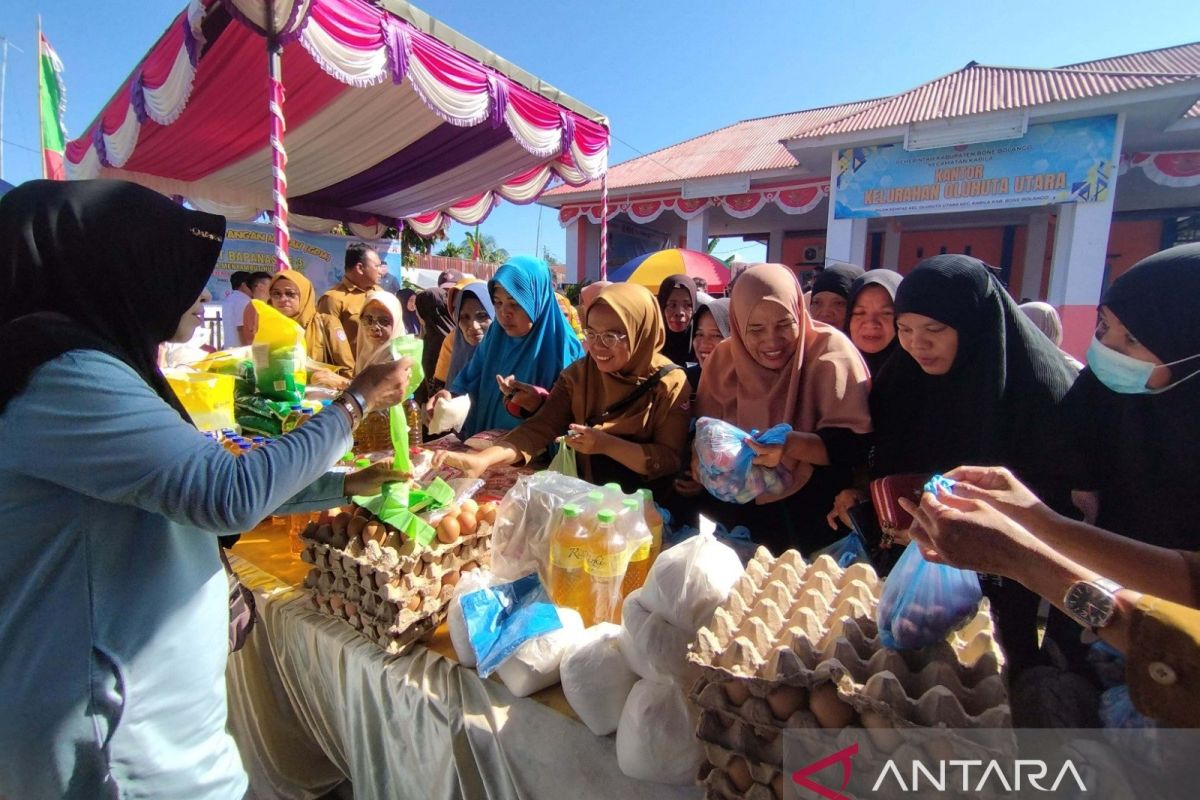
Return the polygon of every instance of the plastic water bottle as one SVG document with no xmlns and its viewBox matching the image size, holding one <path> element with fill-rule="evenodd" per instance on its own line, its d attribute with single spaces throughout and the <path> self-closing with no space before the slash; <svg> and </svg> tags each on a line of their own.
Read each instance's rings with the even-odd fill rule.
<svg viewBox="0 0 1200 800">
<path fill-rule="evenodd" d="M 552 532 L 550 542 L 548 591 L 551 598 L 559 607 L 576 609 L 586 620 L 591 616 L 589 583 L 584 568 L 589 533 L 583 519 L 580 506 L 567 503 L 560 511 L 560 520 Z"/>
<path fill-rule="evenodd" d="M 622 585 L 628 562 L 628 542 L 616 522 L 617 514 L 609 509 L 601 509 L 596 515 L 596 524 L 588 538 L 587 557 L 584 568 L 589 579 L 593 613 L 589 624 L 601 622 L 621 622 Z"/>
<path fill-rule="evenodd" d="M 622 529 L 624 537 L 628 543 L 629 557 L 622 584 L 622 598 L 643 585 L 650 567 L 653 538 L 645 519 L 640 498 L 630 498 L 623 501 L 621 514 L 618 518 L 618 527 Z"/>
</svg>

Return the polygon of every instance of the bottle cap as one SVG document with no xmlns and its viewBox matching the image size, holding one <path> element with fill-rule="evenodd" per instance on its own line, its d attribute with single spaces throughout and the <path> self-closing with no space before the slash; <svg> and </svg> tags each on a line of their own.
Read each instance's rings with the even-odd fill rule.
<svg viewBox="0 0 1200 800">
<path fill-rule="evenodd" d="M 256 436 L 251 439 L 252 443 L 261 444 L 266 443 L 267 440 L 266 437 L 260 436 Z"/>
<path fill-rule="evenodd" d="M 300 403 L 295 403 L 290 405 L 290 409 L 293 411 L 300 411 L 303 407 Z"/>
<path fill-rule="evenodd" d="M 239 442 L 237 446 L 239 450 L 244 452 L 248 452 L 253 449 L 252 445 L 248 443 L 244 442 Z"/>
<path fill-rule="evenodd" d="M 637 510 L 640 505 L 639 501 L 633 498 L 624 500 L 622 504 L 624 508 L 632 510 Z"/>
<path fill-rule="evenodd" d="M 367 458 L 362 458 L 354 460 L 354 466 L 360 469 L 370 467 L 372 462 Z"/>
<path fill-rule="evenodd" d="M 567 518 L 577 517 L 582 512 L 578 505 L 571 504 L 567 504 L 562 507 L 563 516 Z"/>
<path fill-rule="evenodd" d="M 610 491 L 619 492 L 623 492 L 622 488 L 619 484 L 614 482 L 610 482 L 605 484 L 603 488 Z"/>
<path fill-rule="evenodd" d="M 315 413 L 312 409 L 305 407 L 300 409 L 303 415 L 311 416 Z"/>
<path fill-rule="evenodd" d="M 594 503 L 598 503 L 603 502 L 604 498 L 602 493 L 598 491 L 592 491 L 587 494 L 587 501 Z"/>
<path fill-rule="evenodd" d="M 597 519 L 600 523 L 607 524 L 613 523 L 615 520 L 615 514 L 612 510 L 604 509 L 597 513 Z"/>
<path fill-rule="evenodd" d="M 650 489 L 646 488 L 641 488 L 636 491 L 644 500 L 648 501 L 652 501 L 653 499 L 652 493 Z"/>
</svg>

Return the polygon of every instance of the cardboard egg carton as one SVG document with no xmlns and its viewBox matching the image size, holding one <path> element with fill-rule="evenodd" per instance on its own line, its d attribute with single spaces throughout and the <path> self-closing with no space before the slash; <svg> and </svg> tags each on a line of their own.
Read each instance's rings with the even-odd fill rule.
<svg viewBox="0 0 1200 800">
<path fill-rule="evenodd" d="M 699 777 L 706 790 L 705 797 L 715 800 L 784 800 L 784 777 L 779 767 L 755 762 L 737 753 L 713 744 L 705 744 L 706 764 L 701 768 Z"/>
<path fill-rule="evenodd" d="M 871 566 L 856 565 L 843 569 L 824 555 L 809 565 L 793 550 L 776 559 L 761 547 L 728 597 L 692 645 L 688 660 L 700 667 L 704 676 L 692 692 L 697 705 L 767 730 L 811 725 L 807 716 L 793 717 L 806 709 L 804 696 L 781 697 L 780 693 L 808 691 L 831 685 L 850 712 L 828 699 L 828 718 L 817 723 L 855 724 L 864 712 L 895 727 L 1010 727 L 1011 715 L 1001 669 L 1003 662 L 986 602 L 966 626 L 935 646 L 917 651 L 892 651 L 882 647 L 874 619 L 882 585 Z"/>
<path fill-rule="evenodd" d="M 475 531 L 446 544 L 435 540 L 429 547 L 406 539 L 391 527 L 367 514 L 363 508 L 353 513 L 365 521 L 354 523 L 355 536 L 343 536 L 343 547 L 331 543 L 332 527 L 311 525 L 301 534 L 303 545 L 301 559 L 314 566 L 304 580 L 317 610 L 343 620 L 390 653 L 402 653 L 445 621 L 449 602 L 462 572 L 490 565 L 491 524 L 482 522 Z"/>
</svg>

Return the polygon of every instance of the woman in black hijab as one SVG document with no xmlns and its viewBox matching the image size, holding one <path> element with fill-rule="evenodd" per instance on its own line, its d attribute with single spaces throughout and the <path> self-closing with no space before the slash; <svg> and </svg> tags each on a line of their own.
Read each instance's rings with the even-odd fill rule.
<svg viewBox="0 0 1200 800">
<path fill-rule="evenodd" d="M 964 464 L 1010 467 L 1048 503 L 1061 510 L 1070 509 L 1070 485 L 1065 436 L 1060 423 L 1060 403 L 1076 377 L 1051 342 L 1025 316 L 983 262 L 965 255 L 939 255 L 920 262 L 898 287 L 895 306 L 900 345 L 875 378 L 870 400 L 876 440 L 870 469 L 874 478 L 906 473 L 933 474 Z M 983 583 L 997 613 L 1002 640 L 1014 674 L 1037 662 L 1037 596 L 1012 581 L 999 585 L 986 579 Z"/>
<path fill-rule="evenodd" d="M 1087 354 L 1088 365 L 1064 401 L 1083 468 L 1074 487 L 1099 493 L 1097 526 L 1155 545 L 1186 550 L 1200 550 L 1200 529 L 1196 525 L 1195 500 L 1200 494 L 1200 350 L 1200 243 L 1171 248 L 1144 259 L 1116 280 L 1101 299 L 1096 336 Z"/>
<path fill-rule="evenodd" d="M 689 365 L 685 370 L 693 395 L 698 387 L 703 366 L 718 344 L 730 337 L 730 302 L 728 297 L 701 303 L 695 314 L 693 322 L 693 352 L 697 363 Z"/>
<path fill-rule="evenodd" d="M 225 670 L 230 619 L 229 588 L 218 552 L 217 535 L 246 530 L 292 500 L 288 513 L 339 505 L 347 494 L 379 487 L 378 480 L 324 473 L 348 447 L 360 396 L 368 410 L 396 401 L 408 376 L 404 363 L 366 371 L 332 409 L 266 447 L 236 458 L 199 432 L 155 364 L 160 342 L 187 340 L 201 322 L 199 299 L 217 261 L 225 231 L 224 218 L 188 209 L 146 188 L 118 180 L 28 182 L 0 198 L 0 349 L 7 362 L 0 379 L 0 603 L 0 683 L 6 690 L 5 714 L 0 714 L 0 796 L 87 798 L 121 796 L 242 797 L 247 784 L 236 747 L 226 732 Z M 379 481 L 397 476 L 389 471 L 376 471 Z"/>
<path fill-rule="evenodd" d="M 410 335 L 419 336 L 421 332 L 421 322 L 419 314 L 415 311 L 415 298 L 419 292 L 409 287 L 403 287 L 397 292 L 397 296 L 400 301 L 403 318 L 403 333 Z"/>
<path fill-rule="evenodd" d="M 425 377 L 420 390 L 416 394 L 416 400 L 423 405 L 436 390 L 433 386 L 437 362 L 445 339 L 454 334 L 455 325 L 447 305 L 447 296 L 445 290 L 436 287 L 420 292 L 416 297 L 416 308 L 422 324 L 423 332 L 422 366 Z"/>
<path fill-rule="evenodd" d="M 847 313 L 845 330 L 865 360 L 871 375 L 878 375 L 883 365 L 899 346 L 896 333 L 894 304 L 897 290 L 903 278 L 898 272 L 885 269 L 876 269 L 865 272 L 851 283 L 847 299 Z"/>
<path fill-rule="evenodd" d="M 668 276 L 661 284 L 658 293 L 658 300 L 666 326 L 666 341 L 661 351 L 664 356 L 677 365 L 685 367 L 694 360 L 692 345 L 694 329 L 693 321 L 697 306 L 696 286 L 692 277 L 682 274 Z"/>
<path fill-rule="evenodd" d="M 852 282 L 864 273 L 862 268 L 854 265 L 837 262 L 818 272 L 811 287 L 809 308 L 810 314 L 815 320 L 829 324 L 840 330 L 845 328 L 847 317 L 849 294 Z"/>
</svg>

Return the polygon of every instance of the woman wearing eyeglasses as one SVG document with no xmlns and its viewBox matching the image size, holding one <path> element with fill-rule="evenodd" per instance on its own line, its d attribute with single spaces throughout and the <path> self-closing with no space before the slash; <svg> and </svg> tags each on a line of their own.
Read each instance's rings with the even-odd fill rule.
<svg viewBox="0 0 1200 800">
<path fill-rule="evenodd" d="M 665 338 L 664 321 L 654 296 L 644 287 L 625 283 L 607 286 L 587 310 L 584 332 L 588 343 L 587 355 L 565 368 L 539 412 L 491 447 L 477 454 L 445 454 L 445 462 L 477 476 L 492 466 L 526 463 L 563 435 L 579 455 L 580 477 L 598 484 L 617 482 L 628 492 L 676 473 L 685 461 L 689 423 L 688 386 L 684 371 L 659 353 Z"/>
<path fill-rule="evenodd" d="M 271 281 L 269 292 L 269 304 L 274 308 L 300 325 L 304 330 L 307 353 L 310 359 L 336 367 L 336 374 L 323 370 L 313 371 L 313 383 L 341 388 L 348 383 L 346 378 L 354 367 L 354 354 L 347 336 L 338 318 L 334 315 L 318 313 L 316 303 L 316 297 L 313 285 L 305 276 L 293 270 L 277 274 Z"/>
</svg>

